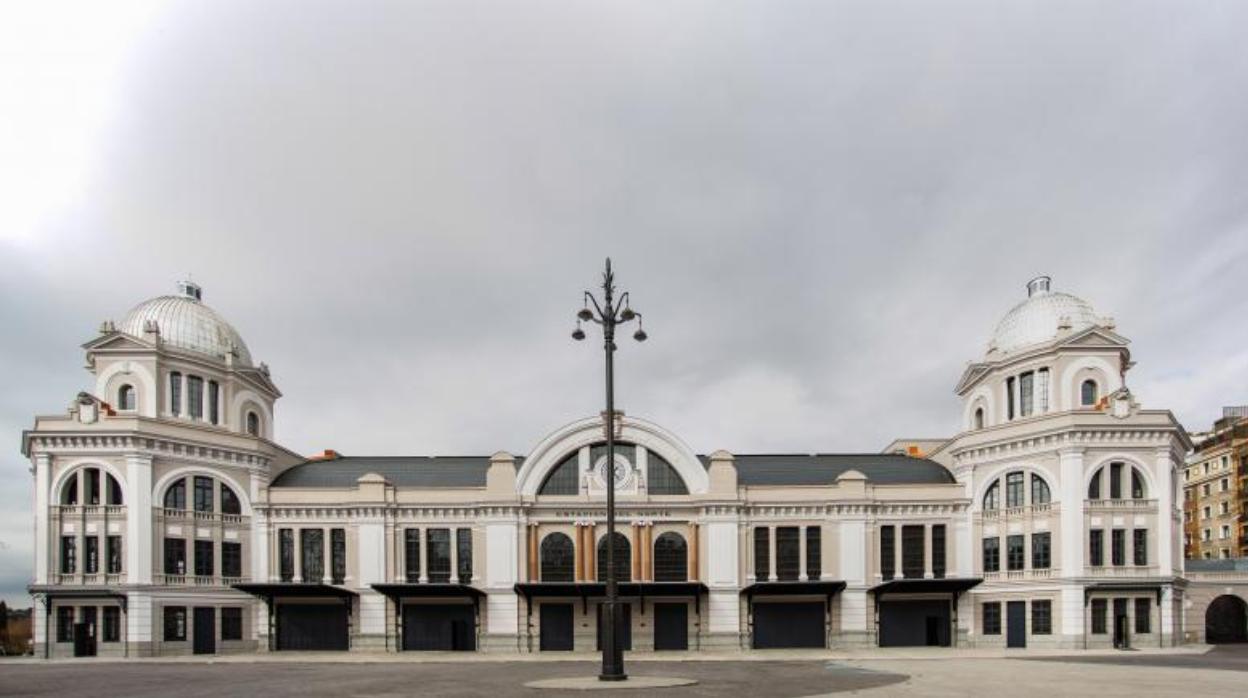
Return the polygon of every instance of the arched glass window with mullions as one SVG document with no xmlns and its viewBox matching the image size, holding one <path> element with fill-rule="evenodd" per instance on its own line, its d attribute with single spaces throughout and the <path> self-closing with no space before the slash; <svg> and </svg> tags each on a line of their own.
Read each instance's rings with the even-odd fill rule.
<svg viewBox="0 0 1248 698">
<path fill-rule="evenodd" d="M 540 548 L 540 581 L 545 582 L 574 582 L 574 565 L 575 547 L 570 537 L 562 533 L 555 532 L 548 535 L 542 540 Z"/>
<path fill-rule="evenodd" d="M 164 496 L 164 509 L 186 510 L 186 488 L 185 479 L 179 479 L 169 487 Z"/>
<path fill-rule="evenodd" d="M 232 489 L 224 483 L 220 483 L 221 513 L 231 515 L 241 515 L 241 503 L 239 499 Z"/>
<path fill-rule="evenodd" d="M 1024 493 L 1023 484 L 1024 474 L 1021 472 L 1012 472 L 1007 474 L 1006 479 L 1006 504 L 1007 508 L 1014 508 L 1024 506 Z"/>
<path fill-rule="evenodd" d="M 990 485 L 985 493 L 983 500 L 983 510 L 995 510 L 999 508 L 999 487 L 1000 481 L 996 480 Z"/>
<path fill-rule="evenodd" d="M 974 415 L 974 428 L 977 430 L 984 428 L 984 412 L 983 408 L 976 408 Z"/>
<path fill-rule="evenodd" d="M 631 582 L 631 546 L 627 537 L 618 532 L 611 533 L 613 544 L 615 580 L 619 582 Z M 607 579 L 607 536 L 604 535 L 599 541 L 597 548 L 597 580 L 604 583 Z"/>
<path fill-rule="evenodd" d="M 688 562 L 687 545 L 683 536 L 675 532 L 668 532 L 661 534 L 654 542 L 654 582 L 680 582 L 687 581 L 688 575 Z"/>
<path fill-rule="evenodd" d="M 539 488 L 538 495 L 575 495 L 579 493 L 579 455 L 578 451 L 573 451 L 554 466 Z"/>
<path fill-rule="evenodd" d="M 1098 388 L 1097 383 L 1093 380 L 1089 379 L 1082 382 L 1081 387 L 1081 406 L 1095 406 L 1098 400 Z"/>
<path fill-rule="evenodd" d="M 261 431 L 260 426 L 260 420 L 258 415 L 253 411 L 249 411 L 246 416 L 246 430 L 249 435 L 256 436 L 260 436 Z"/>
<path fill-rule="evenodd" d="M 1030 477 L 1031 479 L 1031 504 L 1033 505 L 1050 503 L 1051 499 L 1051 493 L 1048 485 L 1043 478 L 1033 473 Z"/>
<path fill-rule="evenodd" d="M 652 451 L 646 452 L 647 460 L 647 485 L 649 493 L 653 495 L 687 495 L 688 491 L 686 485 L 672 465 L 660 455 Z"/>
</svg>

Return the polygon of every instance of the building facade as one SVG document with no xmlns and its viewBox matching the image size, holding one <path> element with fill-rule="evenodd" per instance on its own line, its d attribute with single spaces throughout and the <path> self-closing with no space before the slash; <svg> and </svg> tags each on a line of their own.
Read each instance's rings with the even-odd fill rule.
<svg viewBox="0 0 1248 698">
<path fill-rule="evenodd" d="M 1248 407 L 1226 407 L 1222 418 L 1215 423 L 1210 431 L 1193 435 L 1194 448 L 1187 458 L 1184 470 L 1184 532 L 1185 556 L 1189 559 L 1226 559 L 1248 557 L 1248 521 L 1244 520 L 1248 507 Z"/>
<path fill-rule="evenodd" d="M 1169 411 L 1141 409 L 1124 381 L 1132 362 L 1125 337 L 1080 298 L 1053 291 L 1042 276 L 996 327 L 985 355 L 967 367 L 955 390 L 962 400 L 961 432 L 948 439 L 898 441 L 876 454 L 699 454 L 660 424 L 621 414 L 611 421 L 619 447 L 607 464 L 604 419 L 592 416 L 556 428 L 525 454 L 456 457 L 299 455 L 273 442 L 274 404 L 281 394 L 233 327 L 205 305 L 196 285 L 141 304 L 84 346 L 93 383 L 62 415 L 38 416 L 21 443 L 34 475 L 36 654 L 53 657 L 87 654 L 131 656 L 299 650 L 532 652 L 595 649 L 607 566 L 604 543 L 612 535 L 625 609 L 621 641 L 632 651 L 907 645 L 1043 647 L 1168 646 L 1184 639 L 1185 593 L 1178 471 L 1191 442 Z M 619 493 L 616 529 L 606 531 L 604 499 L 609 480 Z"/>
</svg>

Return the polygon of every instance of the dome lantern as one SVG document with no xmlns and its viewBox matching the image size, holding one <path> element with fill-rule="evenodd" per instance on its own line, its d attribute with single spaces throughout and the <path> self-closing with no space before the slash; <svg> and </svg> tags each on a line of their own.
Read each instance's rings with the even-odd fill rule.
<svg viewBox="0 0 1248 698">
<path fill-rule="evenodd" d="M 246 344 L 233 326 L 202 301 L 202 287 L 187 279 L 178 283 L 178 294 L 155 297 L 135 306 L 117 326 L 117 330 L 142 339 L 148 334 L 159 334 L 161 343 L 178 349 L 208 356 L 217 360 L 244 366 L 253 366 L 252 358 Z"/>
</svg>

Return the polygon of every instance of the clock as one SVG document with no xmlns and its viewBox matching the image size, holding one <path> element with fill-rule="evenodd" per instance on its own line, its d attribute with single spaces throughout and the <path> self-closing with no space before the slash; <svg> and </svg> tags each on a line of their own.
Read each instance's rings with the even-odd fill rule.
<svg viewBox="0 0 1248 698">
<path fill-rule="evenodd" d="M 614 466 L 611 470 L 616 490 L 623 488 L 628 482 L 632 473 L 631 464 L 623 455 L 616 453 Z M 607 482 L 608 473 L 606 458 L 604 455 L 595 466 L 595 473 L 600 482 L 605 486 Z"/>
</svg>

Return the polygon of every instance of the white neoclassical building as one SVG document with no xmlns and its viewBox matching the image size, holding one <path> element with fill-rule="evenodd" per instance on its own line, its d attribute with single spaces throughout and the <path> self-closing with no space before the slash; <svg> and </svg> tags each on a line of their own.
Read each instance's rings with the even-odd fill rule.
<svg viewBox="0 0 1248 698">
<path fill-rule="evenodd" d="M 308 459 L 272 441 L 277 387 L 232 326 L 204 304 L 197 285 L 140 304 L 84 346 L 93 384 L 63 414 L 38 417 L 21 439 L 34 475 L 36 562 L 31 592 L 41 601 L 35 639 L 40 656 L 99 654 L 132 656 L 311 649 L 366 651 L 459 650 L 526 652 L 595 649 L 605 570 L 604 541 L 613 535 L 626 609 L 622 642 L 633 651 L 884 645 L 1099 647 L 1175 644 L 1183 638 L 1184 592 L 1176 472 L 1190 443 L 1169 411 L 1141 409 L 1124 382 L 1132 363 L 1125 338 L 1083 300 L 1051 289 L 1042 277 L 996 327 L 986 354 L 968 366 L 955 390 L 963 399 L 963 431 L 944 441 L 898 441 L 879 454 L 700 454 L 662 425 L 623 415 L 612 424 L 619 444 L 614 464 L 606 463 L 604 422 L 595 416 L 556 428 L 526 454 L 455 457 L 357 457 L 329 452 Z M 615 532 L 605 530 L 606 478 L 614 478 L 620 504 Z"/>
</svg>

